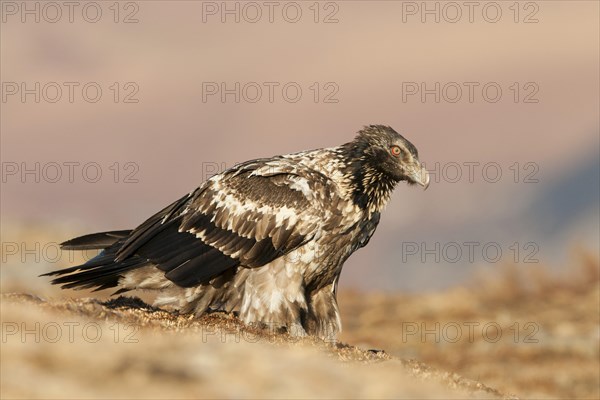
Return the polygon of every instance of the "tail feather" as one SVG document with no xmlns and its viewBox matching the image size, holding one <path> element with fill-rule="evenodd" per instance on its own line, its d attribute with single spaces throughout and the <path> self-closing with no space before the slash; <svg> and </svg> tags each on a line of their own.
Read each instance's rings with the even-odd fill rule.
<svg viewBox="0 0 600 400">
<path fill-rule="evenodd" d="M 131 234 L 132 230 L 122 230 L 120 231 L 113 231 L 90 234 L 78 237 L 61 243 L 61 248 L 68 250 L 104 249 L 110 246 L 119 240 L 125 238 Z"/>
<path fill-rule="evenodd" d="M 90 234 L 72 239 L 61 244 L 62 248 L 69 250 L 103 249 L 100 254 L 81 265 L 50 272 L 39 276 L 53 276 L 52 284 L 60 285 L 64 289 L 88 289 L 92 288 L 96 291 L 118 286 L 119 280 L 124 272 L 148 265 L 148 260 L 134 255 L 122 261 L 115 262 L 116 255 L 130 233 L 130 230 L 123 230 Z M 128 289 L 120 289 L 121 292 Z"/>
</svg>

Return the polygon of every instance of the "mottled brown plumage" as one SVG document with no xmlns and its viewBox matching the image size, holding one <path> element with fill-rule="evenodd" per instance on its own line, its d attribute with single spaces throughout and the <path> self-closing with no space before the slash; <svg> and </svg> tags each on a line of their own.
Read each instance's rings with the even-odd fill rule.
<svg viewBox="0 0 600 400">
<path fill-rule="evenodd" d="M 360 131 L 354 140 L 341 146 L 249 161 L 212 177 L 198 188 L 170 205 L 133 230 L 99 233 L 74 239 L 62 244 L 67 249 L 103 248 L 99 255 L 82 265 L 53 272 L 47 275 L 58 276 L 51 282 L 67 288 L 93 288 L 97 290 L 118 287 L 117 293 L 134 289 L 150 289 L 158 292 L 156 303 L 199 315 L 214 310 L 237 312 L 244 322 L 286 329 L 293 335 L 311 334 L 332 340 L 341 328 L 336 298 L 336 286 L 344 262 L 357 249 L 366 245 L 377 227 L 381 212 L 398 182 L 418 183 L 427 188 L 429 177 L 419 160 L 416 148 L 391 128 L 373 124 Z"/>
</svg>

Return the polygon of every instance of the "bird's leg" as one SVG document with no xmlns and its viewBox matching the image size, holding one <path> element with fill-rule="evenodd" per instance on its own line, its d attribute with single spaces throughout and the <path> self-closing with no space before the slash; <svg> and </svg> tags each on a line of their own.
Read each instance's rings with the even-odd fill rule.
<svg viewBox="0 0 600 400">
<path fill-rule="evenodd" d="M 326 341 L 333 342 L 337 342 L 337 335 L 341 330 L 341 322 L 335 292 L 335 282 L 311 293 L 307 295 L 308 305 L 308 311 L 304 325 L 308 333 L 319 337 Z"/>
</svg>

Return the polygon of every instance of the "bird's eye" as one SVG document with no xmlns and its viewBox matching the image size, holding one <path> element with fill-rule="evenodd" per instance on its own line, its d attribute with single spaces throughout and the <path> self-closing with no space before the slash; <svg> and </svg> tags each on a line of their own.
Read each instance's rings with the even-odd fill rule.
<svg viewBox="0 0 600 400">
<path fill-rule="evenodd" d="M 399 146 L 394 146 L 396 145 L 392 146 L 391 146 L 390 150 L 393 156 L 397 156 L 396 157 L 400 155 L 402 151 Z"/>
</svg>

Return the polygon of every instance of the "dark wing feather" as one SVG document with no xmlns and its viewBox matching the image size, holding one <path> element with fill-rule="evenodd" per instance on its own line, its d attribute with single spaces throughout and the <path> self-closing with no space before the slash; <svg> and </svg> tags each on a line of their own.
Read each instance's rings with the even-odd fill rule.
<svg viewBox="0 0 600 400">
<path fill-rule="evenodd" d="M 171 205 L 133 231 L 131 235 L 117 253 L 117 261 L 124 261 L 133 256 L 149 260 L 165 273 L 167 278 L 180 286 L 189 287 L 205 282 L 236 266 L 260 267 L 300 246 L 313 238 L 324 218 L 323 202 L 316 201 L 317 192 L 322 193 L 324 186 L 333 185 L 324 175 L 306 168 L 299 169 L 297 164 L 284 159 L 275 159 L 270 161 L 260 160 L 249 162 L 207 181 L 201 188 Z"/>
<path fill-rule="evenodd" d="M 192 195 L 191 193 L 179 199 L 151 217 L 143 223 L 132 232 L 118 251 L 116 255 L 115 261 L 118 262 L 123 260 L 134 253 L 136 249 L 158 234 L 162 230 L 167 228 L 171 225 L 165 223 L 172 220 L 181 210 L 185 206 Z"/>
<path fill-rule="evenodd" d="M 175 201 L 132 231 L 118 231 L 89 235 L 66 242 L 63 246 L 74 249 L 106 247 L 98 256 L 81 265 L 45 274 L 57 277 L 51 282 L 67 288 L 94 288 L 98 290 L 117 286 L 121 277 L 130 270 L 153 265 L 165 272 L 165 277 L 183 288 L 207 282 L 239 265 L 251 268 L 262 266 L 310 241 L 324 229 L 337 225 L 340 217 L 336 185 L 321 173 L 283 157 L 276 158 L 250 161 L 212 178 L 195 191 Z"/>
<path fill-rule="evenodd" d="M 90 234 L 78 237 L 61 243 L 61 248 L 67 250 L 79 250 L 100 249 L 104 249 L 110 246 L 119 240 L 128 236 L 131 232 L 131 230 L 123 230 L 121 231 L 113 231 Z"/>
</svg>

